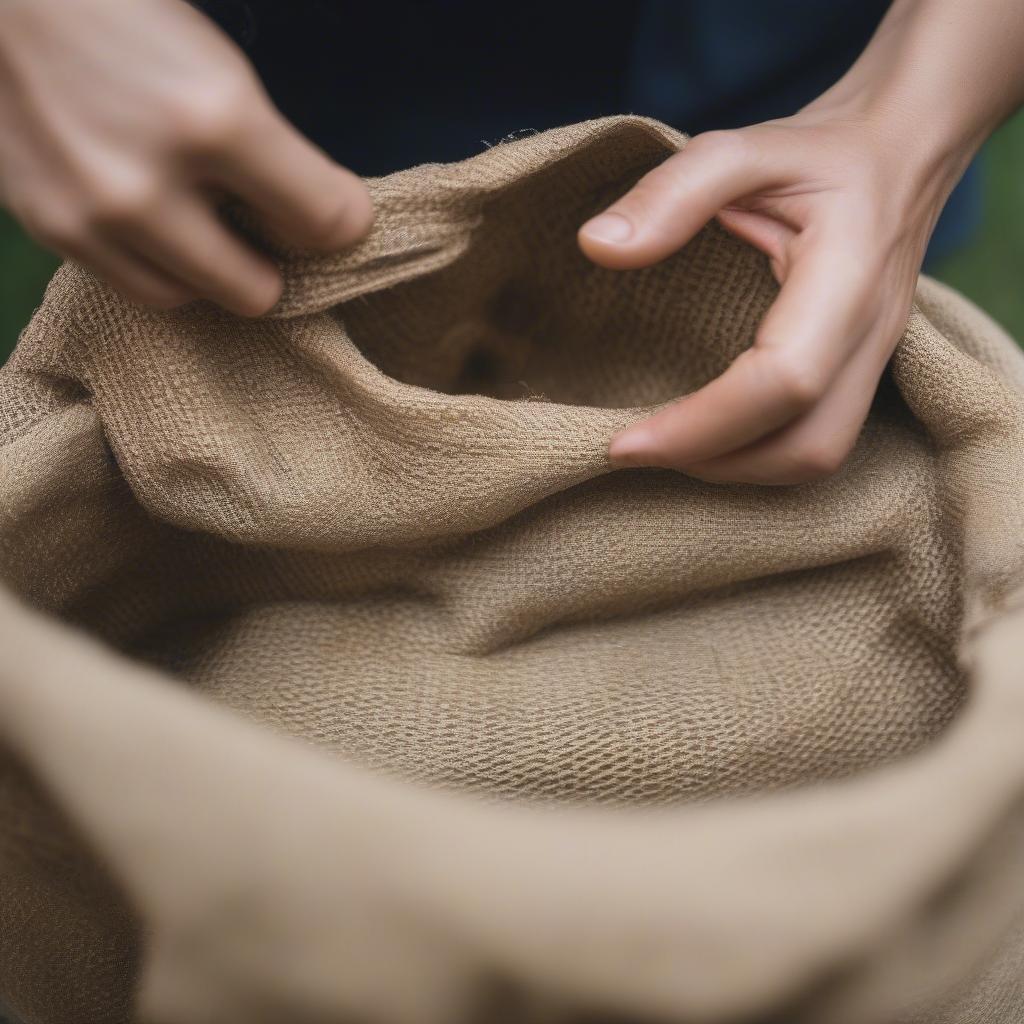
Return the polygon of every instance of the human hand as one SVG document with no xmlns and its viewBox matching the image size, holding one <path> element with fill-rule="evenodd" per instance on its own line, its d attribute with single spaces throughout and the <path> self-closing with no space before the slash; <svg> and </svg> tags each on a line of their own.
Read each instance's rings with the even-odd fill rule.
<svg viewBox="0 0 1024 1024">
<path fill-rule="evenodd" d="M 301 136 L 274 107 L 245 57 L 213 23 L 181 0 L 5 0 L 0 7 L 0 200 L 40 244 L 81 262 L 138 303 L 165 308 L 206 297 L 241 316 L 265 313 L 278 299 L 282 285 L 276 265 L 223 222 L 216 207 L 226 198 L 239 199 L 253 208 L 275 234 L 297 247 L 333 250 L 359 239 L 369 228 L 373 213 L 364 183 Z"/>
<path fill-rule="evenodd" d="M 735 131 L 698 135 L 682 151 L 645 176 L 626 196 L 580 230 L 583 251 L 596 262 L 615 269 L 648 266 L 678 250 L 712 217 L 766 253 L 781 290 L 752 343 L 719 378 L 616 436 L 609 451 L 615 465 L 660 465 L 713 481 L 796 483 L 836 471 L 855 442 L 882 373 L 906 321 L 925 247 L 943 196 L 923 202 L 917 186 L 900 180 L 897 154 L 863 126 L 799 117 Z"/>
<path fill-rule="evenodd" d="M 986 135 L 1024 96 L 1024 78 L 1016 55 L 1024 38 L 1024 17 L 1016 0 L 997 0 L 983 18 L 955 0 L 897 0 L 868 49 L 841 82 L 795 116 L 737 130 L 703 134 L 645 176 L 630 192 L 580 229 L 582 251 L 598 264 L 615 269 L 639 268 L 658 262 L 682 247 L 711 217 L 767 254 L 781 289 L 751 344 L 719 378 L 614 437 L 608 453 L 614 465 L 671 467 L 710 481 L 793 484 L 824 476 L 838 469 L 856 441 L 881 376 L 905 325 L 927 243 L 946 198 Z"/>
</svg>

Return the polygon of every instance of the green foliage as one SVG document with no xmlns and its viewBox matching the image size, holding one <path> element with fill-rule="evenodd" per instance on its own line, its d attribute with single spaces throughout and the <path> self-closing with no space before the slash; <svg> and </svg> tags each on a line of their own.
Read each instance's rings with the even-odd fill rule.
<svg viewBox="0 0 1024 1024">
<path fill-rule="evenodd" d="M 982 227 L 972 244 L 937 268 L 936 276 L 960 290 L 1004 326 L 1019 343 L 1024 344 L 1024 112 L 1020 112 L 992 137 L 987 147 L 985 171 L 985 211 Z"/>
<path fill-rule="evenodd" d="M 12 219 L 0 210 L 0 362 L 6 359 L 19 334 L 40 302 L 46 284 L 58 264 L 58 260 L 29 240 Z"/>
<path fill-rule="evenodd" d="M 973 243 L 937 269 L 937 276 L 965 293 L 1007 328 L 1011 334 L 1024 344 L 1024 167 L 1024 113 L 1019 114 L 1000 129 L 988 145 L 986 173 L 986 204 L 983 224 Z M 41 300 L 42 292 L 58 261 L 31 242 L 11 219 L 0 212 L 0 361 L 6 358 L 20 332 Z"/>
</svg>

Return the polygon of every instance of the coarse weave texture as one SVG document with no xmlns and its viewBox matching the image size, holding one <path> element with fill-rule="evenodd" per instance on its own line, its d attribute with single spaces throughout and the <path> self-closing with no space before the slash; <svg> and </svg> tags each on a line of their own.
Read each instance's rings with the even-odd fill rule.
<svg viewBox="0 0 1024 1024">
<path fill-rule="evenodd" d="M 615 430 L 719 374 L 748 344 L 776 289 L 763 257 L 713 226 L 659 267 L 620 274 L 593 266 L 576 250 L 576 227 L 684 141 L 646 119 L 617 117 L 505 143 L 457 166 L 423 166 L 370 183 L 379 217 L 369 239 L 338 257 L 280 251 L 286 293 L 270 317 L 246 322 L 201 303 L 170 312 L 140 311 L 71 263 L 61 269 L 0 379 L 0 574 L 25 603 L 4 599 L 0 628 L 0 997 L 28 1024 L 149 1020 L 166 1024 L 587 1019 L 844 1024 L 1020 1024 L 1024 1002 L 1024 359 L 997 327 L 958 296 L 927 279 L 854 454 L 836 477 L 798 487 L 712 486 L 668 471 L 610 471 L 605 450 Z"/>
</svg>

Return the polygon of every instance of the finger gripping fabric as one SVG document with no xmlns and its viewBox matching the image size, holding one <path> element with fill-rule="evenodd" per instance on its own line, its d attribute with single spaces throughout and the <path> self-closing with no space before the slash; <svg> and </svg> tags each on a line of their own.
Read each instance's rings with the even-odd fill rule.
<svg viewBox="0 0 1024 1024">
<path fill-rule="evenodd" d="M 277 248 L 287 287 L 270 317 L 244 321 L 202 303 L 165 313 L 134 308 L 74 264 L 62 267 L 0 379 L 0 573 L 46 619 L 5 603 L 0 700 L 0 997 L 27 1021 L 379 1019 L 414 1022 L 486 1018 L 500 990 L 502 1014 L 558 1020 L 601 1010 L 632 1020 L 1013 1023 L 1023 1018 L 1024 790 L 1024 360 L 995 325 L 953 292 L 923 278 L 910 320 L 853 455 L 835 477 L 798 487 L 719 486 L 663 471 L 610 471 L 606 447 L 615 430 L 715 377 L 749 344 L 776 290 L 764 258 L 712 224 L 679 254 L 648 270 L 615 273 L 590 264 L 576 248 L 577 226 L 684 142 L 661 124 L 617 117 L 508 142 L 460 165 L 420 167 L 371 182 L 378 219 L 368 240 L 331 258 Z M 399 819 L 411 835 L 382 851 L 353 840 Z"/>
</svg>

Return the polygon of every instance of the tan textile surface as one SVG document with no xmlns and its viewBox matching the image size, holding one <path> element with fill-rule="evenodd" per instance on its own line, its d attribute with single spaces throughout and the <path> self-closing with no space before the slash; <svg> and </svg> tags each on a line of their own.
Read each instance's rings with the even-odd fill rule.
<svg viewBox="0 0 1024 1024">
<path fill-rule="evenodd" d="M 0 577 L 37 612 L 4 597 L 0 618 L 0 997 L 28 1024 L 149 1020 L 167 1024 L 565 1019 L 815 1022 L 819 1024 L 1020 1024 L 1024 1004 L 1024 359 L 997 327 L 957 295 L 927 280 L 854 455 L 835 478 L 799 487 L 710 486 L 667 471 L 609 472 L 605 449 L 614 430 L 716 375 L 746 346 L 775 289 L 763 257 L 712 226 L 670 261 L 649 270 L 617 274 L 588 264 L 574 245 L 577 225 L 683 142 L 656 122 L 618 117 L 502 144 L 461 165 L 421 167 L 371 183 L 379 218 L 369 240 L 337 258 L 282 252 L 287 293 L 270 318 L 245 322 L 200 303 L 171 313 L 136 310 L 73 264 L 61 269 L 0 379 Z"/>
</svg>

